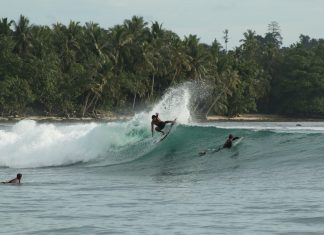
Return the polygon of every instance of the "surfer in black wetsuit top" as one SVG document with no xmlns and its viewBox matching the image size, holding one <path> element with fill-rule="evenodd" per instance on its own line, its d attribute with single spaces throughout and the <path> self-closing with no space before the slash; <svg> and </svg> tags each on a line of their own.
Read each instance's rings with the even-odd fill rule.
<svg viewBox="0 0 324 235">
<path fill-rule="evenodd" d="M 231 148 L 234 140 L 241 138 L 239 137 L 234 137 L 231 133 L 228 138 L 225 143 L 224 142 L 223 148 Z"/>
<path fill-rule="evenodd" d="M 0 183 L 7 184 L 9 183 L 10 184 L 20 184 L 21 178 L 22 178 L 22 174 L 20 173 L 18 173 L 16 178 L 13 179 L 9 181 L 3 182 Z"/>
<path fill-rule="evenodd" d="M 156 113 L 155 115 L 152 115 L 151 127 L 152 137 L 153 135 L 153 129 L 154 125 L 156 125 L 155 130 L 158 132 L 162 133 L 163 135 L 165 134 L 162 130 L 165 126 L 166 124 L 171 123 L 172 123 L 173 125 L 174 121 L 161 121 L 158 116 L 160 114 Z"/>
<path fill-rule="evenodd" d="M 241 137 L 234 137 L 231 133 L 228 138 L 222 147 L 220 147 L 217 149 L 212 150 L 211 152 L 218 152 L 225 148 L 229 148 L 228 149 L 232 147 L 233 143 L 233 141 L 238 139 Z M 207 150 L 197 153 L 200 155 L 198 156 L 202 156 L 206 154 L 207 152 Z"/>
</svg>

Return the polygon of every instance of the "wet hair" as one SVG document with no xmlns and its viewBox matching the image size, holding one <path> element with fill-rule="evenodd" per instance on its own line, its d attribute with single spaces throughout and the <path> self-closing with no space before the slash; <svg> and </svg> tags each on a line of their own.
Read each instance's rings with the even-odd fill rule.
<svg viewBox="0 0 324 235">
<path fill-rule="evenodd" d="M 231 133 L 228 138 L 233 138 L 233 135 Z"/>
<path fill-rule="evenodd" d="M 21 179 L 22 175 L 21 173 L 18 173 L 17 176 L 18 179 Z"/>
<path fill-rule="evenodd" d="M 154 119 L 156 116 L 157 115 L 152 115 L 152 119 Z"/>
</svg>

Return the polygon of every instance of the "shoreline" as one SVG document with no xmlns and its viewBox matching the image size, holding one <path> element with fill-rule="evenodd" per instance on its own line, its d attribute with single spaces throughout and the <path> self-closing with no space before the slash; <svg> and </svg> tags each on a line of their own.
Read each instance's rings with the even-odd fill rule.
<svg viewBox="0 0 324 235">
<path fill-rule="evenodd" d="M 261 114 L 243 114 L 236 117 L 228 117 L 224 116 L 212 115 L 207 117 L 207 122 L 324 122 L 324 117 L 309 117 L 305 118 L 297 117 L 292 117 L 281 115 Z"/>
<path fill-rule="evenodd" d="M 125 121 L 129 120 L 134 116 L 130 115 L 110 115 L 108 116 L 104 116 L 96 118 L 88 117 L 79 118 L 75 117 L 70 118 L 53 116 L 29 116 L 9 117 L 0 117 L 0 122 L 18 122 L 24 120 L 30 120 L 38 122 L 73 122 L 106 122 L 121 121 Z"/>
<path fill-rule="evenodd" d="M 258 114 L 243 114 L 235 117 L 231 117 L 216 115 L 212 115 L 208 116 L 204 119 L 196 120 L 199 122 L 324 122 L 324 117 L 311 117 L 307 118 L 295 117 L 291 117 L 280 115 Z M 103 116 L 96 118 L 89 117 L 79 118 L 74 117 L 70 118 L 53 116 L 24 116 L 12 117 L 14 116 L 6 117 L 0 117 L 0 122 L 18 122 L 24 120 L 32 120 L 38 122 L 104 122 L 123 121 L 127 121 L 133 118 L 133 115 L 103 115 Z"/>
</svg>

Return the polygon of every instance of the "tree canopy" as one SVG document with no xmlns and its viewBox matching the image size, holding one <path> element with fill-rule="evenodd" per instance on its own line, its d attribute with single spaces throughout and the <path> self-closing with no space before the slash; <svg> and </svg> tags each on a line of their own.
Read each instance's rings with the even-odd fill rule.
<svg viewBox="0 0 324 235">
<path fill-rule="evenodd" d="M 211 91 L 209 95 L 195 105 L 194 111 L 205 114 L 219 114 L 233 116 L 243 113 L 257 112 L 306 116 L 324 115 L 324 39 L 311 39 L 303 34 L 296 43 L 287 47 L 283 47 L 279 24 L 272 21 L 268 26 L 268 32 L 263 36 L 258 34 L 253 30 L 247 30 L 242 36 L 241 45 L 231 49 L 226 48 L 230 38 L 228 29 L 224 31 L 225 48 L 216 40 L 210 45 L 202 43 L 197 35 L 188 35 L 182 39 L 175 33 L 166 29 L 158 22 L 147 23 L 142 17 L 136 16 L 110 28 L 103 28 L 93 22 L 88 22 L 82 25 L 78 22 L 72 21 L 67 25 L 56 23 L 50 26 L 32 25 L 26 16 L 20 16 L 17 22 L 6 18 L 0 19 L 0 115 L 27 114 L 73 116 L 96 116 L 99 110 L 119 112 L 154 103 L 170 86 L 192 80 L 205 82 Z"/>
</svg>

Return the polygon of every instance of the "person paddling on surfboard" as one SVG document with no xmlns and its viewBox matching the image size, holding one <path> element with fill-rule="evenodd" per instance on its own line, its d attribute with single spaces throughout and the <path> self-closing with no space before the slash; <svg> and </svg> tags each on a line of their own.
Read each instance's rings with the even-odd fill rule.
<svg viewBox="0 0 324 235">
<path fill-rule="evenodd" d="M 229 134 L 228 138 L 222 147 L 219 147 L 218 149 L 211 151 L 214 152 L 218 152 L 223 149 L 225 148 L 229 148 L 228 149 L 232 147 L 233 143 L 233 141 L 238 139 L 241 137 L 235 137 L 231 134 Z M 204 151 L 197 153 L 201 156 L 205 155 L 207 152 L 208 151 Z"/>
<path fill-rule="evenodd" d="M 239 137 L 234 137 L 231 133 L 228 138 L 225 143 L 224 142 L 223 148 L 231 148 L 234 140 L 241 138 Z"/>
<path fill-rule="evenodd" d="M 161 130 L 163 130 L 166 124 L 170 123 L 174 124 L 176 122 L 174 121 L 161 121 L 158 116 L 160 114 L 156 113 L 155 115 L 152 115 L 151 128 L 152 136 L 153 138 L 153 131 L 154 125 L 156 125 L 155 130 L 158 132 L 162 133 L 164 135 L 165 133 Z"/>
<path fill-rule="evenodd" d="M 6 184 L 10 183 L 11 184 L 20 184 L 21 178 L 22 178 L 22 174 L 20 173 L 18 173 L 16 178 L 13 179 L 9 181 L 3 182 L 0 183 Z"/>
</svg>

